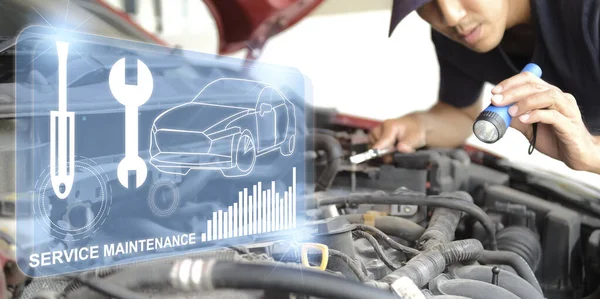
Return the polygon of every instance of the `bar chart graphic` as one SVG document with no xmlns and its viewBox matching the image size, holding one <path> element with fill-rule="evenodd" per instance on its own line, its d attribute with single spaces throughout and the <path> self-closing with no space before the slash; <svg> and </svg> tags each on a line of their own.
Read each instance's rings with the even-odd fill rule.
<svg viewBox="0 0 600 299">
<path fill-rule="evenodd" d="M 274 232 L 296 228 L 296 204 L 297 200 L 296 187 L 296 168 L 292 168 L 292 185 L 287 187 L 283 193 L 277 192 L 275 180 L 269 185 L 263 186 L 261 182 L 249 188 L 244 188 L 238 195 L 238 202 L 224 209 L 213 212 L 212 219 L 207 221 L 206 228 L 206 232 L 201 234 L 201 242 L 207 242 L 259 234 Z"/>
</svg>

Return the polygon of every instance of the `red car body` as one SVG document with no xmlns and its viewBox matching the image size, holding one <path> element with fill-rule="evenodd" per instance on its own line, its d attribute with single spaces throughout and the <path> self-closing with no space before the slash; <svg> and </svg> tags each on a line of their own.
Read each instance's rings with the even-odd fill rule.
<svg viewBox="0 0 600 299">
<path fill-rule="evenodd" d="M 257 59 L 261 49 L 269 38 L 291 27 L 315 9 L 324 0 L 204 0 L 215 20 L 219 33 L 219 54 L 226 55 L 247 48 L 254 49 L 248 52 L 248 59 Z"/>
</svg>

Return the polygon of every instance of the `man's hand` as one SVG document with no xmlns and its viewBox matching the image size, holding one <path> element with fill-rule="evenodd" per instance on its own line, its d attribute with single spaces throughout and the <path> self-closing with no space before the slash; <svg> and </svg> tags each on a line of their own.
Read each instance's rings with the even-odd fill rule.
<svg viewBox="0 0 600 299">
<path fill-rule="evenodd" d="M 576 100 L 571 94 L 565 93 L 558 88 L 529 73 L 525 72 L 514 76 L 499 83 L 492 91 L 492 103 L 497 106 L 503 106 L 514 104 L 509 109 L 509 113 L 513 118 L 511 126 L 524 134 L 531 141 L 533 131 L 531 124 L 538 123 L 536 149 L 553 158 L 560 160 L 573 169 L 600 173 L 600 148 L 597 144 L 595 138 L 589 132 L 583 122 Z"/>
<path fill-rule="evenodd" d="M 374 149 L 394 148 L 400 152 L 408 153 L 413 152 L 417 149 L 426 145 L 426 130 L 424 125 L 420 119 L 418 114 L 410 114 L 399 118 L 386 120 L 379 126 L 370 131 L 369 136 L 369 141 Z"/>
<path fill-rule="evenodd" d="M 427 111 L 414 112 L 399 118 L 385 120 L 381 125 L 370 131 L 369 137 L 369 141 L 372 147 L 376 149 L 393 148 L 402 153 L 410 153 L 422 147 L 427 146 L 434 148 L 454 148 L 462 145 L 472 132 L 472 125 L 474 120 L 480 112 L 481 103 L 478 101 L 469 106 L 461 108 L 457 108 L 444 102 L 439 101 Z M 392 155 L 383 156 L 383 160 L 386 164 L 392 161 Z"/>
</svg>

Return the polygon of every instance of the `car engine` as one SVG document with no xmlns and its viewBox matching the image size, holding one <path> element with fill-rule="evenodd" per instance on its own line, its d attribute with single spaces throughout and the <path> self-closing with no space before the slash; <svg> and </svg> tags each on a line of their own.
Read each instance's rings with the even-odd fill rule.
<svg viewBox="0 0 600 299">
<path fill-rule="evenodd" d="M 158 298 L 279 299 L 284 298 L 389 299 L 490 299 L 494 298 L 523 299 L 587 299 L 600 298 L 600 188 L 551 174 L 547 174 L 467 146 L 454 149 L 423 148 L 413 153 L 389 155 L 391 161 L 373 160 L 357 165 L 350 163 L 349 156 L 369 150 L 368 132 L 377 122 L 341 114 L 334 110 L 315 108 L 307 136 L 306 164 L 314 174 L 304 182 L 310 192 L 299 196 L 305 205 L 303 227 L 289 238 L 250 241 L 244 244 L 179 256 L 62 275 L 36 278 L 26 277 L 18 268 L 15 253 L 21 245 L 15 241 L 16 219 L 15 168 L 31 165 L 15 165 L 15 131 L 32 129 L 15 119 L 15 61 L 14 36 L 0 36 L 0 162 L 0 258 L 0 298 L 48 299 L 103 298 Z M 160 64 L 161 81 L 166 85 L 165 98 L 194 96 L 206 77 L 236 78 L 241 75 L 236 71 L 172 60 L 173 64 Z M 197 200 L 197 192 L 207 184 L 200 173 L 178 182 L 179 191 L 189 202 L 180 214 L 179 226 L 161 227 L 156 219 L 116 225 L 115 232 L 167 230 L 183 232 L 192 225 L 194 216 L 214 210 L 213 205 Z M 156 41 L 89 1 L 70 2 L 70 14 L 75 15 L 75 5 L 100 14 L 98 18 L 114 24 L 104 29 L 148 42 Z M 14 34 L 31 20 L 21 17 L 33 14 L 34 5 L 21 1 L 5 1 L 6 29 Z M 59 217 L 88 212 L 95 203 L 97 189 L 91 188 L 81 197 L 91 199 L 80 206 L 58 206 Z M 100 163 L 111 164 L 123 146 L 115 146 L 104 152 L 92 145 L 87 151 L 98 154 Z M 258 30 L 258 38 L 249 44 L 258 49 L 264 44 L 263 32 L 275 33 L 282 25 L 292 26 L 283 19 L 264 23 L 276 30 Z M 87 122 L 112 123 L 123 119 L 123 113 L 86 114 Z M 82 77 L 77 87 L 103 83 L 103 72 L 94 72 Z M 150 109 L 140 112 L 140 123 L 151 122 L 163 110 Z M 311 9 L 321 1 L 299 1 L 295 13 Z M 46 85 L 48 80 L 39 72 L 28 74 L 29 82 Z M 155 185 L 157 197 L 169 197 L 169 185 Z M 185 87 L 185 77 L 178 70 L 194 74 L 192 87 Z M 63 12 L 54 8 L 41 11 L 63 20 Z M 250 25 L 263 24 L 263 16 L 279 17 L 261 11 L 260 20 Z M 105 186 L 117 178 L 102 173 Z M 207 1 L 219 6 L 227 6 L 228 1 Z M 225 32 L 238 40 L 240 31 Z M 115 194 L 115 198 L 127 199 L 127 194 Z M 249 34 L 247 26 L 239 27 Z M 164 180 L 175 181 L 171 175 Z M 34 1 L 40 4 L 52 1 Z"/>
<path fill-rule="evenodd" d="M 315 109 L 315 126 L 307 140 L 307 162 L 314 170 L 314 192 L 305 195 L 305 225 L 295 238 L 254 243 L 184 256 L 55 277 L 28 279 L 19 276 L 9 261 L 4 267 L 5 284 L 13 298 L 342 298 L 523 298 L 597 298 L 600 292 L 600 206 L 597 190 L 576 183 L 527 170 L 497 157 L 469 147 L 454 149 L 424 149 L 408 154 L 394 154 L 391 164 L 376 160 L 356 165 L 348 162 L 348 157 L 368 149 L 367 129 L 360 121 L 344 119 L 335 110 Z"/>
</svg>

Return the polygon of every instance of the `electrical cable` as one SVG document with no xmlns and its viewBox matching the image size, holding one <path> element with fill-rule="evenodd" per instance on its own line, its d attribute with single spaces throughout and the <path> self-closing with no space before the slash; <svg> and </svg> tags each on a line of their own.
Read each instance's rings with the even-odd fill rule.
<svg viewBox="0 0 600 299">
<path fill-rule="evenodd" d="M 459 262 L 473 262 L 478 260 L 481 256 L 483 252 L 483 246 L 479 240 L 473 239 L 467 239 L 438 245 L 430 250 L 424 252 L 408 261 L 404 266 L 383 277 L 380 281 L 386 282 L 392 284 L 402 277 L 409 277 L 418 287 L 422 287 L 428 283 L 434 278 L 443 273 L 447 266 Z"/>
<path fill-rule="evenodd" d="M 400 268 L 400 266 L 396 266 L 386 255 L 380 245 L 374 237 L 367 233 L 363 231 L 359 230 L 352 232 L 355 234 L 366 239 L 372 246 L 374 249 L 377 255 L 386 266 L 393 271 L 394 271 Z"/>
<path fill-rule="evenodd" d="M 385 241 L 390 247 L 394 249 L 408 254 L 415 255 L 415 256 L 421 253 L 419 250 L 403 245 L 390 238 L 389 236 L 380 230 L 375 227 L 363 224 L 356 224 L 355 227 L 359 230 L 368 232 L 372 232 Z"/>
<path fill-rule="evenodd" d="M 459 210 L 465 212 L 479 221 L 485 229 L 488 235 L 490 246 L 492 250 L 497 250 L 496 233 L 496 228 L 491 218 L 478 206 L 472 203 L 462 200 L 461 198 L 448 195 L 440 196 L 433 195 L 429 196 L 421 193 L 407 192 L 392 195 L 382 192 L 377 192 L 373 193 L 353 193 L 348 195 L 328 198 L 321 200 L 318 204 L 323 206 L 328 205 L 351 204 L 381 204 L 416 205 L 436 207 L 440 207 Z"/>
<path fill-rule="evenodd" d="M 331 257 L 337 257 L 344 261 L 348 266 L 361 282 L 365 282 L 369 280 L 367 276 L 361 269 L 357 262 L 354 260 L 349 256 L 345 254 L 340 251 L 332 249 L 328 249 L 329 253 Z"/>
<path fill-rule="evenodd" d="M 425 230 L 426 229 L 414 222 L 404 218 L 391 216 L 374 216 L 374 222 L 373 226 L 386 234 L 400 238 L 407 241 L 416 241 L 421 237 Z M 364 224 L 364 215 L 360 214 L 350 214 L 348 215 L 343 215 L 337 216 L 353 224 Z"/>
</svg>

